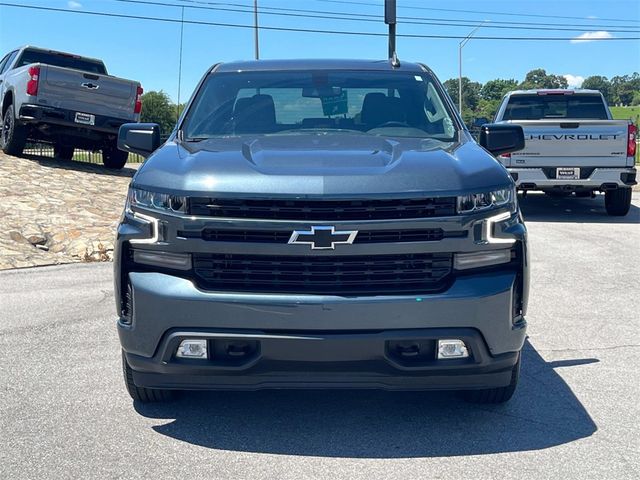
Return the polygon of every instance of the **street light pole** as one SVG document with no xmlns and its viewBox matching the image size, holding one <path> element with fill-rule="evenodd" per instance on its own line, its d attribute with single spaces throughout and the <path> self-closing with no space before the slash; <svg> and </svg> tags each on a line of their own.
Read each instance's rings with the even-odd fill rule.
<svg viewBox="0 0 640 480">
<path fill-rule="evenodd" d="M 258 60 L 259 58 L 259 44 L 258 21 L 258 5 L 257 0 L 254 0 L 254 41 L 255 59 Z"/>
<path fill-rule="evenodd" d="M 460 116 L 462 117 L 462 49 L 468 42 L 479 28 L 489 22 L 489 20 L 485 20 L 475 27 L 459 44 L 459 89 L 459 97 L 458 101 L 459 111 Z"/>
</svg>

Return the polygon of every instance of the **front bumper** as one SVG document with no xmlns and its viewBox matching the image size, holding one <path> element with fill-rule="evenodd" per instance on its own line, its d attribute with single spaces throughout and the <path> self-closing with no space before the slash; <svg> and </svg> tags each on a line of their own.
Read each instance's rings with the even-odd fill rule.
<svg viewBox="0 0 640 480">
<path fill-rule="evenodd" d="M 303 333 L 291 334 L 238 331 L 174 330 L 166 335 L 154 357 L 148 358 L 126 353 L 127 361 L 132 368 L 134 384 L 148 388 L 183 389 L 252 390 L 274 388 L 355 388 L 399 390 L 465 389 L 498 387 L 508 385 L 519 354 L 514 352 L 493 356 L 489 354 L 480 334 L 474 329 L 448 328 L 438 329 L 395 330 L 369 333 L 346 334 Z M 183 338 L 206 338 L 210 346 L 250 341 L 257 348 L 243 361 L 223 359 L 206 361 L 173 359 L 173 352 Z M 462 338 L 472 352 L 473 358 L 438 361 L 433 359 L 431 346 L 439 338 Z M 398 341 L 407 344 L 413 342 L 425 347 L 426 353 L 421 352 L 418 356 L 405 357 L 397 352 Z"/>
<path fill-rule="evenodd" d="M 587 177 L 575 180 L 557 179 L 548 173 L 556 169 L 530 168 L 508 168 L 509 172 L 516 183 L 516 188 L 531 190 L 560 188 L 569 186 L 575 189 L 606 190 L 618 187 L 632 186 L 636 184 L 636 169 L 633 167 L 621 167 L 617 168 L 599 168 L 587 169 L 591 172 Z"/>
<path fill-rule="evenodd" d="M 507 385 L 525 339 L 526 323 L 520 316 L 514 324 L 512 309 L 516 272 L 496 272 L 460 277 L 446 293 L 422 297 L 410 296 L 348 297 L 309 295 L 265 295 L 201 292 L 188 280 L 159 273 L 131 272 L 129 276 L 133 295 L 133 324 L 118 323 L 120 341 L 133 371 L 136 385 L 154 388 L 209 389 L 242 389 L 308 387 L 411 389 L 433 389 L 484 388 Z M 176 358 L 174 354 L 182 338 L 205 338 L 212 342 L 248 342 L 251 346 L 249 353 L 241 359 L 184 360 Z M 435 360 L 434 343 L 438 338 L 460 338 L 466 342 L 471 353 L 470 359 Z M 412 358 L 394 357 L 395 342 L 419 342 L 421 353 Z"/>
</svg>

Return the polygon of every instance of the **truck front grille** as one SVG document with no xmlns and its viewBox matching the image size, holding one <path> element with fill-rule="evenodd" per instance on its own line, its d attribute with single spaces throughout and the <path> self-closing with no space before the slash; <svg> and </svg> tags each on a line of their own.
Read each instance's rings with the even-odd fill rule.
<svg viewBox="0 0 640 480">
<path fill-rule="evenodd" d="M 433 293 L 444 290 L 448 287 L 452 270 L 452 253 L 431 253 L 369 256 L 275 256 L 228 254 L 206 254 L 198 253 L 193 255 L 193 268 L 199 287 L 208 290 L 218 291 L 345 295 L 370 295 L 406 293 Z"/>
<path fill-rule="evenodd" d="M 452 216 L 456 214 L 456 197 L 433 197 L 413 199 L 361 200 L 302 200 L 264 199 L 233 199 L 198 197 L 191 197 L 189 201 L 189 211 L 190 215 L 230 218 L 327 221 L 340 220 L 377 220 Z"/>
<path fill-rule="evenodd" d="M 208 241 L 226 242 L 286 244 L 292 235 L 292 230 L 281 231 L 269 230 L 251 230 L 206 228 L 200 231 L 179 231 L 177 236 L 185 238 L 196 238 Z M 439 241 L 445 238 L 463 238 L 467 236 L 467 231 L 444 231 L 439 228 L 427 229 L 381 230 L 359 231 L 353 243 L 355 244 L 384 243 L 423 242 Z"/>
</svg>

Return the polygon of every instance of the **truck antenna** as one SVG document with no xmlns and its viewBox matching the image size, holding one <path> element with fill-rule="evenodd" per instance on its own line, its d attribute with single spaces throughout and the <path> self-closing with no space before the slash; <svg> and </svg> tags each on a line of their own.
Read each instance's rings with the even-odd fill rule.
<svg viewBox="0 0 640 480">
<path fill-rule="evenodd" d="M 385 23 L 389 26 L 388 51 L 388 57 L 393 68 L 397 68 L 401 65 L 398 59 L 396 49 L 396 0 L 385 0 Z"/>
</svg>

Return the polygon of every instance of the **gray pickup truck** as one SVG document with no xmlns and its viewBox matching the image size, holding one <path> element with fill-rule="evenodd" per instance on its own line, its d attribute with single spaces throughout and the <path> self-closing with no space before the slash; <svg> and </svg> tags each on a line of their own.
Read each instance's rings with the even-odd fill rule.
<svg viewBox="0 0 640 480">
<path fill-rule="evenodd" d="M 525 337 L 528 288 L 527 236 L 511 177 L 494 156 L 524 147 L 522 128 L 514 125 L 484 125 L 477 145 L 435 75 L 423 64 L 352 60 L 263 60 L 215 65 L 204 75 L 170 139 L 160 147 L 159 128 L 156 124 L 130 124 L 120 127 L 119 148 L 149 157 L 132 179 L 115 249 L 115 294 L 126 387 L 133 399 L 144 402 L 166 400 L 177 390 L 210 389 L 313 388 L 462 389 L 471 401 L 498 403 L 509 399 L 516 387 Z"/>
<path fill-rule="evenodd" d="M 613 120 L 605 99 L 599 91 L 581 89 L 573 90 L 567 89 L 551 90 L 541 89 L 513 91 L 505 96 L 493 121 L 523 126 L 525 136 L 525 148 L 513 154 L 499 157 L 514 178 L 517 188 L 524 191 L 540 190 L 552 196 L 566 196 L 595 197 L 597 191 L 605 192 L 605 209 L 610 216 L 625 216 L 631 207 L 632 186 L 636 184 L 635 156 L 636 152 L 636 126 L 626 120 Z"/>
<path fill-rule="evenodd" d="M 108 75 L 104 63 L 100 60 L 49 50 L 26 46 L 10 52 L 0 60 L 0 110 L 1 118 L 0 147 L 6 154 L 21 155 L 28 141 L 52 143 L 56 157 L 66 160 L 72 159 L 75 148 L 102 151 L 104 165 L 109 168 L 123 168 L 129 154 L 117 149 L 117 135 L 120 126 L 125 123 L 139 121 L 141 108 L 141 96 L 143 91 L 139 83 Z"/>
</svg>

